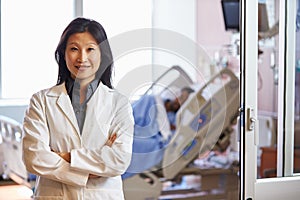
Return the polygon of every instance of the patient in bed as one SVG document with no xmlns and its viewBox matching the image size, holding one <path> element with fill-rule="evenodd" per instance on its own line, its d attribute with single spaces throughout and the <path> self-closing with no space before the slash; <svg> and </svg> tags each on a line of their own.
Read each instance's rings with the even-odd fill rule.
<svg viewBox="0 0 300 200">
<path fill-rule="evenodd" d="M 189 96 L 194 90 L 188 87 L 185 87 L 180 90 L 180 95 L 174 98 L 162 98 L 161 96 L 147 95 L 142 96 L 140 99 L 132 104 L 134 118 L 135 120 L 134 135 L 133 148 L 132 161 L 126 173 L 121 177 L 126 178 L 149 169 L 154 166 L 159 164 L 163 157 L 163 153 L 166 146 L 169 142 L 175 131 L 176 127 L 176 113 L 182 104 L 187 100 Z"/>
<path fill-rule="evenodd" d="M 173 100 L 169 99 L 167 99 L 164 101 L 164 105 L 166 110 L 168 119 L 170 123 L 170 129 L 172 130 L 176 130 L 176 113 L 180 107 L 188 98 L 190 94 L 194 92 L 195 91 L 191 88 L 189 87 L 185 87 L 181 89 L 181 93 L 179 97 L 178 97 Z"/>
</svg>

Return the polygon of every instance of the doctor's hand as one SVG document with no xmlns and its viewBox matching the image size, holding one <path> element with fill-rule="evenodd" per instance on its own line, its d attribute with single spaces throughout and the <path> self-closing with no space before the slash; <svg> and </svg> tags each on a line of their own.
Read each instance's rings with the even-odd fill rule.
<svg viewBox="0 0 300 200">
<path fill-rule="evenodd" d="M 70 163 L 71 159 L 71 156 L 70 152 L 63 152 L 59 153 L 61 152 L 56 152 L 58 155 L 66 161 Z"/>
<path fill-rule="evenodd" d="M 114 133 L 112 134 L 111 134 L 105 144 L 106 145 L 110 147 L 112 146 L 117 137 L 117 135 L 118 134 Z"/>
<path fill-rule="evenodd" d="M 70 152 L 57 152 L 51 149 L 51 151 L 55 152 L 58 155 L 66 161 L 70 163 L 71 159 L 71 155 Z M 110 147 L 111 147 L 115 140 L 116 140 L 117 136 L 117 135 L 118 134 L 114 133 L 112 134 L 111 134 L 105 144 L 106 145 Z"/>
<path fill-rule="evenodd" d="M 51 149 L 51 150 L 62 158 L 66 161 L 70 163 L 71 159 L 71 155 L 70 152 L 57 152 Z M 105 144 L 106 145 L 110 147 L 112 146 L 117 137 L 117 135 L 118 134 L 114 133 L 112 134 L 111 134 Z M 89 178 L 98 178 L 101 177 L 96 175 L 90 174 L 89 174 Z"/>
<path fill-rule="evenodd" d="M 53 149 L 52 151 L 54 152 L 66 161 L 70 163 L 71 158 L 71 154 L 68 152 L 62 153 L 64 152 L 55 152 Z M 89 178 L 98 178 L 101 177 L 93 174 L 89 174 Z"/>
<path fill-rule="evenodd" d="M 57 152 L 52 149 L 50 150 L 55 153 L 65 160 L 66 161 L 70 163 L 71 159 L 71 155 L 70 152 Z"/>
</svg>

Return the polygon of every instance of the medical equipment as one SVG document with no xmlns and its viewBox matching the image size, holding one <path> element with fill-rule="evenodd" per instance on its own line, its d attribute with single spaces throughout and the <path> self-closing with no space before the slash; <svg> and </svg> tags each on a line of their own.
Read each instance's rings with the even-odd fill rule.
<svg viewBox="0 0 300 200">
<path fill-rule="evenodd" d="M 10 118 L 4 116 L 0 116 L 0 154 L 2 158 L 0 164 L 2 165 L 1 174 L 4 179 L 11 179 L 17 183 L 25 185 L 31 187 L 30 183 L 28 181 L 29 175 L 26 170 L 24 163 L 22 161 L 22 149 L 21 145 L 22 135 L 22 125 L 16 121 Z"/>
<path fill-rule="evenodd" d="M 138 173 L 131 177 L 124 179 L 124 184 L 125 198 L 133 200 L 158 199 L 162 192 L 162 182 L 168 180 L 176 179 L 184 174 L 201 174 L 204 176 L 211 173 L 204 170 L 189 166 L 198 155 L 209 151 L 213 148 L 219 148 L 223 150 L 228 146 L 228 142 L 230 135 L 228 128 L 232 126 L 232 122 L 237 118 L 239 106 L 239 81 L 235 75 L 229 70 L 224 68 L 206 83 L 202 84 L 195 92 L 191 94 L 187 101 L 181 106 L 176 115 L 177 129 L 171 140 L 159 153 L 163 154 L 162 160 L 159 166 L 157 164 L 144 172 Z M 173 81 L 169 81 L 169 84 L 162 84 L 157 81 L 152 85 L 164 85 L 166 87 L 160 90 L 160 94 L 165 90 L 173 90 L 174 85 L 182 87 L 191 84 L 185 73 L 182 79 L 176 77 Z M 237 177 L 237 172 L 229 169 L 219 170 L 218 172 L 214 169 L 217 176 L 225 175 Z M 184 85 L 176 84 L 176 80 L 187 80 Z M 147 162 L 146 154 L 143 163 Z M 208 189 L 202 185 L 202 190 Z M 171 72 L 173 69 L 171 68 L 167 73 Z M 184 74 L 181 70 L 180 75 Z M 177 71 L 179 68 L 173 68 Z M 151 90 L 156 87 L 152 86 Z M 161 76 L 159 81 L 163 79 Z M 199 200 L 199 197 L 194 198 Z"/>
</svg>

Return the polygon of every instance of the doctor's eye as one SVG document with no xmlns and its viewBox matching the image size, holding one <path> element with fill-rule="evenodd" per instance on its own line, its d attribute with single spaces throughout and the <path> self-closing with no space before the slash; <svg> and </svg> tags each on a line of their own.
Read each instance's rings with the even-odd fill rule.
<svg viewBox="0 0 300 200">
<path fill-rule="evenodd" d="M 75 47 L 71 47 L 70 50 L 73 51 L 77 51 L 79 49 Z"/>
<path fill-rule="evenodd" d="M 91 47 L 87 49 L 89 50 L 88 51 L 90 52 L 95 50 L 95 48 Z"/>
</svg>

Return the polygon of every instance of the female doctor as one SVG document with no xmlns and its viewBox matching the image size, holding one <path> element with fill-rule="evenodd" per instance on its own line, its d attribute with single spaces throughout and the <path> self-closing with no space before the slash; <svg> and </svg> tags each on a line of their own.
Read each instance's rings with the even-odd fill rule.
<svg viewBox="0 0 300 200">
<path fill-rule="evenodd" d="M 26 167 L 29 172 L 37 175 L 34 199 L 45 200 L 89 200 L 124 199 L 121 176 L 126 170 L 130 162 L 132 151 L 133 129 L 134 124 L 131 106 L 127 98 L 119 93 L 112 87 L 111 78 L 113 63 L 112 55 L 105 31 L 98 22 L 83 18 L 76 18 L 65 29 L 58 44 L 55 54 L 59 69 L 57 85 L 35 93 L 32 97 L 24 118 L 23 157 Z"/>
</svg>

